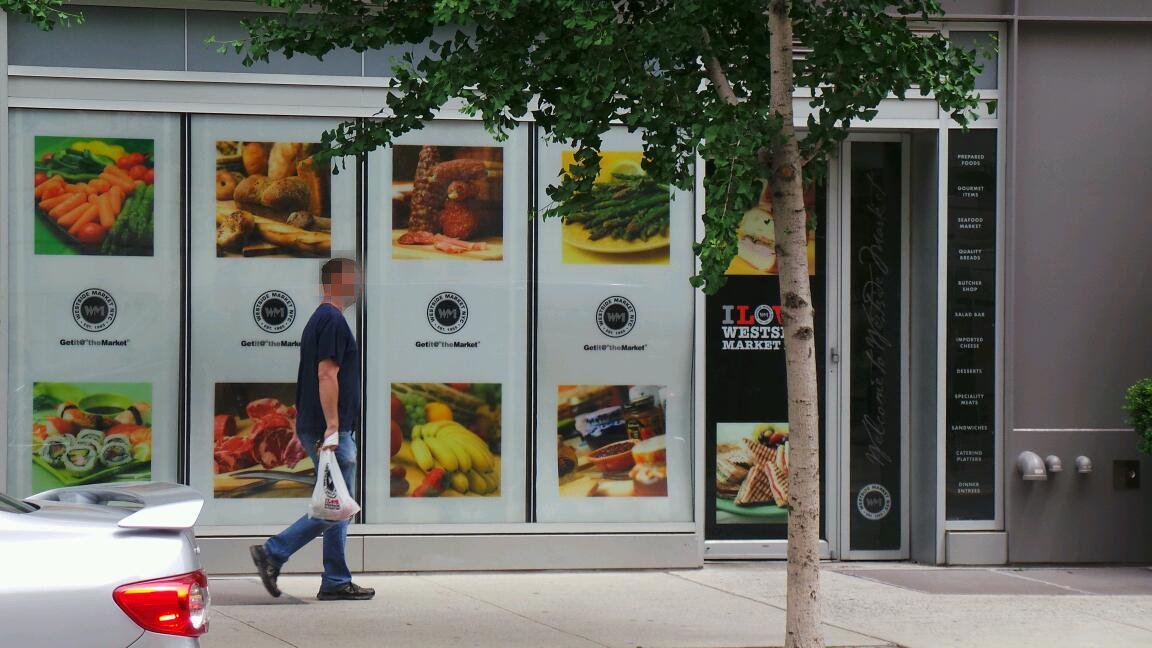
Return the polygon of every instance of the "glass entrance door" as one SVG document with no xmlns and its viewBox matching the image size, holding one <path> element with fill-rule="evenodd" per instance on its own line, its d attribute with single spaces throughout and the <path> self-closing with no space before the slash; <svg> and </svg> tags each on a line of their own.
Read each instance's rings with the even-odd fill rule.
<svg viewBox="0 0 1152 648">
<path fill-rule="evenodd" d="M 840 365 L 834 379 L 838 381 L 836 426 L 840 435 L 839 498 L 839 553 L 843 559 L 900 559 L 908 557 L 908 348 L 907 343 L 908 299 L 908 140 L 901 135 L 858 135 L 845 142 L 840 167 L 843 214 L 839 230 L 840 270 L 837 289 L 841 317 L 838 338 Z"/>
</svg>

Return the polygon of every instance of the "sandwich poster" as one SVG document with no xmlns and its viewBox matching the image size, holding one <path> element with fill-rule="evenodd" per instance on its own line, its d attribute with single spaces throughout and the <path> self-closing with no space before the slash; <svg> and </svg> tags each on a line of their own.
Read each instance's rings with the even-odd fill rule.
<svg viewBox="0 0 1152 648">
<path fill-rule="evenodd" d="M 777 539 L 786 537 L 789 478 L 789 431 L 784 336 L 779 293 L 779 278 L 775 274 L 774 244 L 752 243 L 750 235 L 758 235 L 762 241 L 772 236 L 770 206 L 762 203 L 747 214 L 741 230 L 741 255 L 733 261 L 728 282 L 715 294 L 706 297 L 705 335 L 706 505 L 706 538 L 711 539 Z M 814 251 L 824 246 L 823 228 L 817 227 L 810 231 L 809 255 L 813 301 L 817 314 L 825 312 L 825 277 Z M 810 223 L 820 225 L 814 214 L 820 213 L 822 192 L 813 191 Z M 817 319 L 815 346 L 823 349 L 825 332 L 822 320 Z M 818 354 L 817 370 L 821 399 L 824 393 L 823 354 Z"/>
<path fill-rule="evenodd" d="M 766 184 L 757 205 L 745 211 L 738 230 L 738 252 L 731 263 L 726 274 L 731 275 L 777 275 L 776 235 L 771 193 Z M 810 275 L 816 275 L 817 229 L 819 224 L 817 218 L 816 202 L 818 191 L 815 185 L 810 185 L 803 196 L 807 213 L 808 262 Z"/>
</svg>

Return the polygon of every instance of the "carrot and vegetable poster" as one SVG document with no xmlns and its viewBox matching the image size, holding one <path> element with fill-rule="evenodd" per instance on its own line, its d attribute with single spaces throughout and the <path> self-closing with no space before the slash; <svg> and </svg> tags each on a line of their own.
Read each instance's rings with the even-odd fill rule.
<svg viewBox="0 0 1152 648">
<path fill-rule="evenodd" d="M 111 138 L 36 136 L 34 140 L 35 168 L 33 193 L 35 197 L 35 227 L 34 248 L 37 255 L 153 256 L 154 234 L 154 140 Z"/>
</svg>

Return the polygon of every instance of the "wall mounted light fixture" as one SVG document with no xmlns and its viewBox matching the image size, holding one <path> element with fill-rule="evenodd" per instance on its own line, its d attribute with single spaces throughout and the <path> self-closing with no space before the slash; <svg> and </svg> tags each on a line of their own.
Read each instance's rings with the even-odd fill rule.
<svg viewBox="0 0 1152 648">
<path fill-rule="evenodd" d="M 1092 460 L 1086 456 L 1082 455 L 1077 457 L 1074 461 L 1077 473 L 1082 474 L 1089 474 L 1093 472 Z"/>
<path fill-rule="evenodd" d="M 1048 455 L 1045 459 L 1045 464 L 1048 472 L 1053 473 L 1063 472 L 1062 460 L 1057 455 Z"/>
</svg>

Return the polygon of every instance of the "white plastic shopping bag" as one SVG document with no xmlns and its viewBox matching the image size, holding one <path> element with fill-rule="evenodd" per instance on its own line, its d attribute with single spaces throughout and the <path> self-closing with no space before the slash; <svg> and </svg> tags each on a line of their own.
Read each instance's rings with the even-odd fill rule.
<svg viewBox="0 0 1152 648">
<path fill-rule="evenodd" d="M 343 521 L 357 514 L 362 509 L 349 493 L 337 461 L 334 449 L 324 449 L 319 452 L 315 485 L 310 506 L 310 516 L 319 519 L 334 521 Z"/>
</svg>

